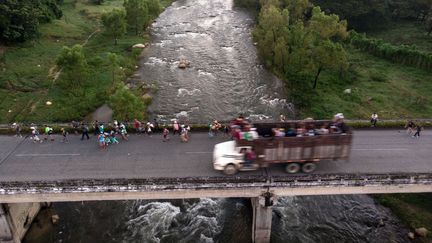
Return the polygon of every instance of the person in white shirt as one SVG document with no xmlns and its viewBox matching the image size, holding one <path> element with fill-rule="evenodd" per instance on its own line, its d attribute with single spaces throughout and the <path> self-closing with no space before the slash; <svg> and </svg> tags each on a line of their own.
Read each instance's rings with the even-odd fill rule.
<svg viewBox="0 0 432 243">
<path fill-rule="evenodd" d="M 374 112 L 371 116 L 371 122 L 373 127 L 375 127 L 378 120 L 378 116 L 376 112 Z"/>
</svg>

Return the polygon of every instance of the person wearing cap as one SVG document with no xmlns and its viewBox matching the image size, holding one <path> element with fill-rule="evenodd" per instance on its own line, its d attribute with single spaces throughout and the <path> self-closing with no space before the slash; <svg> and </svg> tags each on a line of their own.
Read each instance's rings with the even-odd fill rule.
<svg viewBox="0 0 432 243">
<path fill-rule="evenodd" d="M 42 143 L 42 141 L 38 136 L 39 133 L 37 129 L 35 128 L 37 127 L 30 127 L 31 131 L 31 135 L 34 143 L 38 142 Z"/>
<path fill-rule="evenodd" d="M 338 113 L 337 116 L 336 123 L 336 127 L 339 129 L 342 134 L 345 134 L 349 132 L 349 128 L 348 127 L 345 123 L 344 121 L 344 117 L 343 113 Z"/>
<path fill-rule="evenodd" d="M 19 123 L 13 123 L 12 126 L 15 130 L 16 134 L 14 135 L 17 137 L 22 137 L 21 130 L 21 125 L 20 127 Z"/>
</svg>

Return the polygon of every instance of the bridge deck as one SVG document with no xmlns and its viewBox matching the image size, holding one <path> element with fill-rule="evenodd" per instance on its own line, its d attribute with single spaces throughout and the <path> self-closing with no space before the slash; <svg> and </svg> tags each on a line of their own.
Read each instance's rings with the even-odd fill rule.
<svg viewBox="0 0 432 243">
<path fill-rule="evenodd" d="M 78 136 L 70 136 L 70 144 L 63 144 L 58 141 L 39 144 L 34 144 L 28 139 L 24 140 L 7 136 L 0 136 L 0 182 L 3 189 L 13 189 L 9 193 L 19 193 L 19 186 L 34 182 L 30 187 L 37 185 L 42 182 L 55 181 L 59 183 L 47 183 L 51 189 L 53 185 L 69 181 L 97 181 L 100 185 L 108 185 L 115 179 L 121 180 L 127 184 L 130 179 L 137 179 L 143 183 L 150 180 L 153 185 L 159 180 L 162 184 L 176 185 L 171 180 L 194 180 L 196 189 L 203 185 L 210 185 L 212 178 L 221 182 L 241 183 L 248 179 L 247 185 L 255 183 L 259 189 L 270 186 L 277 188 L 276 184 L 269 185 L 269 181 L 294 178 L 301 180 L 309 178 L 304 175 L 286 175 L 281 167 L 273 167 L 263 170 L 251 172 L 242 172 L 233 178 L 213 170 L 211 162 L 213 145 L 227 139 L 219 138 L 209 139 L 205 133 L 193 133 L 190 142 L 185 144 L 180 142 L 178 137 L 172 138 L 170 142 L 163 143 L 161 137 L 158 133 L 152 137 L 132 135 L 129 142 L 124 142 L 110 147 L 105 151 L 98 149 L 96 138 L 86 141 L 80 141 Z M 314 182 L 327 178 L 331 175 L 349 175 L 352 180 L 351 185 L 355 185 L 361 179 L 368 175 L 379 174 L 383 175 L 394 174 L 406 174 L 403 184 L 409 183 L 409 175 L 424 174 L 432 174 L 432 152 L 429 147 L 432 142 L 432 134 L 427 131 L 422 133 L 421 139 L 413 139 L 398 130 L 362 130 L 355 132 L 351 157 L 350 161 L 331 161 L 321 163 L 312 177 Z M 429 178 L 425 181 L 414 180 L 418 183 L 429 186 L 424 191 L 430 187 Z M 293 183 L 278 184 L 280 188 L 293 187 Z M 310 184 L 318 188 L 320 184 Z M 0 194 L 5 194 L 5 190 L 0 190 Z M 320 185 L 326 187 L 325 183 Z M 341 177 L 335 180 L 340 181 Z"/>
</svg>

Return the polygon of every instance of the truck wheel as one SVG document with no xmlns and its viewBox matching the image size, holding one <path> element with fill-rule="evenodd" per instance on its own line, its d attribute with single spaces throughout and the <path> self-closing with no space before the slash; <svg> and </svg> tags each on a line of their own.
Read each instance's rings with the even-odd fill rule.
<svg viewBox="0 0 432 243">
<path fill-rule="evenodd" d="M 287 164 L 285 168 L 286 172 L 291 174 L 298 173 L 300 170 L 300 165 L 297 163 L 290 163 L 288 164 Z"/>
<path fill-rule="evenodd" d="M 312 162 L 308 162 L 304 164 L 303 163 L 302 170 L 305 173 L 309 173 L 313 172 L 316 168 L 318 166 L 314 163 Z"/>
<path fill-rule="evenodd" d="M 224 169 L 224 173 L 228 175 L 233 175 L 237 173 L 237 169 L 234 164 L 228 164 Z"/>
</svg>

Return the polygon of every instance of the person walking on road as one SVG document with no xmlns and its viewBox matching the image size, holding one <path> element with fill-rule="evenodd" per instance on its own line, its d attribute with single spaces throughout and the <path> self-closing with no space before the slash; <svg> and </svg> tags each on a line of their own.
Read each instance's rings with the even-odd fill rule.
<svg viewBox="0 0 432 243">
<path fill-rule="evenodd" d="M 88 125 L 87 125 L 83 123 L 81 124 L 82 132 L 81 140 L 84 140 L 85 135 L 86 136 L 88 141 L 89 139 L 88 131 L 89 131 Z"/>
<path fill-rule="evenodd" d="M 169 136 L 168 138 L 169 132 L 168 128 L 164 127 L 163 130 L 163 142 L 169 141 Z"/>
<path fill-rule="evenodd" d="M 98 120 L 96 120 L 93 122 L 94 136 L 97 136 L 99 133 L 99 124 Z"/>
<path fill-rule="evenodd" d="M 99 148 L 100 147 L 102 149 L 106 149 L 107 146 L 105 145 L 107 145 L 105 139 L 105 135 L 102 133 L 98 135 Z"/>
<path fill-rule="evenodd" d="M 47 125 L 45 128 L 45 138 L 43 139 L 48 140 L 54 141 L 53 132 L 53 128 L 52 128 Z"/>
<path fill-rule="evenodd" d="M 36 127 L 30 127 L 31 131 L 31 138 L 35 144 L 36 143 L 38 142 L 40 143 L 44 142 L 39 138 L 38 134 L 39 136 L 39 132 Z"/>
<path fill-rule="evenodd" d="M 408 120 L 407 125 L 406 123 L 405 128 L 408 130 L 406 131 L 409 136 L 411 136 L 411 135 L 414 131 L 415 124 L 412 120 Z"/>
<path fill-rule="evenodd" d="M 138 119 L 134 119 L 134 128 L 136 132 L 138 135 L 142 133 L 141 127 L 141 123 Z"/>
<path fill-rule="evenodd" d="M 69 143 L 68 136 L 68 132 L 65 130 L 67 129 L 61 128 L 62 135 L 62 139 L 61 142 Z"/>
<path fill-rule="evenodd" d="M 375 111 L 371 116 L 371 121 L 370 121 L 373 127 L 376 127 L 376 124 L 378 120 L 378 115 Z"/>
<path fill-rule="evenodd" d="M 416 133 L 411 137 L 414 138 L 419 138 L 420 137 L 420 133 L 423 128 L 422 127 L 419 123 L 416 127 Z"/>
<path fill-rule="evenodd" d="M 126 124 L 121 123 L 119 127 L 121 136 L 123 140 L 128 141 L 127 129 L 125 125 Z"/>
<path fill-rule="evenodd" d="M 18 137 L 22 137 L 21 131 L 21 127 L 19 123 L 15 122 L 17 123 L 13 123 L 12 126 L 12 128 L 16 129 L 15 130 L 15 134 L 16 132 L 15 136 Z"/>
<path fill-rule="evenodd" d="M 180 136 L 181 131 L 180 128 L 180 124 L 176 121 L 178 120 L 174 120 L 173 127 L 173 137 L 177 132 Z"/>
</svg>

